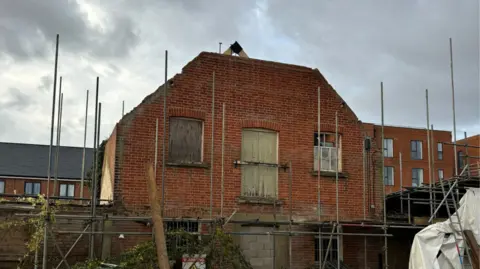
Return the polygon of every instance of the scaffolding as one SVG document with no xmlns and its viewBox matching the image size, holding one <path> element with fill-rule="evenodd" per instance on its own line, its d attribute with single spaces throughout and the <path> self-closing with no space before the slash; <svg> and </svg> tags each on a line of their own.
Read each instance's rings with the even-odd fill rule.
<svg viewBox="0 0 480 269">
<path fill-rule="evenodd" d="M 401 186 L 399 193 L 389 194 L 389 197 L 399 196 L 400 200 L 401 213 L 404 214 L 404 201 L 407 201 L 408 222 L 387 222 L 387 196 L 385 188 L 385 180 L 384 169 L 381 170 L 383 209 L 383 220 L 375 222 L 367 218 L 367 203 L 366 199 L 367 175 L 368 164 L 366 155 L 367 141 L 364 133 L 363 146 L 363 220 L 355 221 L 341 221 L 339 213 L 339 168 L 337 159 L 335 171 L 335 220 L 328 218 L 324 219 L 322 215 L 321 152 L 321 87 L 317 88 L 317 130 L 318 134 L 317 163 L 317 208 L 316 221 L 296 221 L 293 216 L 292 177 L 292 162 L 284 165 L 268 163 L 234 162 L 234 166 L 251 165 L 267 165 L 288 171 L 288 208 L 288 220 L 277 220 L 277 202 L 273 201 L 273 213 L 274 221 L 252 220 L 232 220 L 235 211 L 226 219 L 224 204 L 224 169 L 225 117 L 226 104 L 222 103 L 221 178 L 221 189 L 220 214 L 215 217 L 213 211 L 214 173 L 213 164 L 210 170 L 210 191 L 209 218 L 164 218 L 164 222 L 175 221 L 183 221 L 209 224 L 220 223 L 224 227 L 227 223 L 251 225 L 272 225 L 272 230 L 268 232 L 226 232 L 232 235 L 246 235 L 287 236 L 290 268 L 292 268 L 292 237 L 310 235 L 319 237 L 318 268 L 346 268 L 341 262 L 340 256 L 337 254 L 336 265 L 326 261 L 335 235 L 338 245 L 341 236 L 359 236 L 364 238 L 364 267 L 367 268 L 367 237 L 383 237 L 384 268 L 389 268 L 388 257 L 388 238 L 394 236 L 387 231 L 391 228 L 402 229 L 421 229 L 425 226 L 415 225 L 411 222 L 411 203 L 421 203 L 429 205 L 431 218 L 429 224 L 443 206 L 449 211 L 449 204 L 446 198 L 450 195 L 455 206 L 461 193 L 472 180 L 477 181 L 472 165 L 467 165 L 460 173 L 456 172 L 451 180 L 432 183 L 434 162 L 433 153 L 433 125 L 430 126 L 428 106 L 428 89 L 426 93 L 427 133 L 430 178 L 428 187 L 413 187 Z M 94 135 L 94 160 L 92 184 L 94 188 L 90 198 L 83 198 L 83 190 L 80 198 L 67 198 L 50 195 L 50 187 L 47 188 L 47 213 L 51 200 L 90 201 L 90 214 L 70 215 L 62 214 L 54 216 L 59 219 L 69 219 L 88 220 L 89 224 L 82 230 L 63 230 L 53 231 L 49 225 L 48 213 L 45 220 L 42 268 L 47 268 L 47 239 L 51 236 L 62 259 L 55 268 L 60 268 L 63 263 L 69 267 L 66 259 L 84 234 L 89 235 L 89 258 L 95 258 L 95 234 L 138 235 L 153 236 L 153 232 L 111 231 L 96 231 L 95 224 L 105 220 L 128 221 L 152 221 L 150 216 L 113 216 L 97 215 L 97 205 L 104 200 L 98 199 L 96 161 L 99 144 L 101 113 L 101 104 L 98 100 L 99 90 L 99 76 L 96 80 Z M 166 123 L 168 78 L 168 51 L 165 51 L 165 79 L 163 91 L 163 121 L 161 183 L 162 196 L 161 205 L 161 214 L 164 215 L 165 205 Z M 56 44 L 50 146 L 47 184 L 50 185 L 53 136 L 55 113 L 57 65 L 58 59 L 59 35 L 57 35 Z M 78 237 L 65 254 L 55 242 L 55 234 L 78 234 Z M 212 119 L 211 163 L 214 161 L 215 101 L 215 73 L 212 72 Z M 384 139 L 384 90 L 382 81 L 380 85 L 381 103 L 381 132 L 382 146 Z M 159 119 L 155 120 L 155 176 L 157 176 Z M 373 228 L 378 232 L 363 233 L 359 232 L 351 233 L 343 232 L 342 227 Z M 338 157 L 338 110 L 335 114 L 335 150 Z M 302 226 L 315 227 L 315 231 L 294 231 L 293 226 Z M 329 240 L 324 260 L 323 256 L 322 236 L 327 236 Z M 422 193 L 426 191 L 429 193 L 428 199 L 415 197 L 411 194 Z M 84 183 L 85 152 L 82 159 L 82 187 Z M 442 143 L 446 145 L 453 145 L 456 153 L 455 116 L 454 119 L 454 143 Z M 288 225 L 288 230 L 274 230 L 278 225 Z M 85 149 L 87 129 L 87 117 L 85 120 L 84 149 Z M 61 98 L 60 100 L 58 125 L 58 129 L 61 123 Z M 15 214 L 20 217 L 33 217 L 38 215 L 32 214 Z M 57 132 L 57 151 L 60 144 L 60 128 Z M 382 150 L 382 168 L 384 167 L 385 150 Z M 55 161 L 55 179 L 57 178 L 58 162 Z M 2 197 L 21 197 L 23 196 L 3 194 Z M 88 113 L 88 92 L 87 90 L 86 107 L 86 116 Z M 436 199 L 440 193 L 444 197 L 440 202 Z M 330 232 L 323 232 L 324 227 L 332 228 Z M 449 187 L 446 192 L 443 183 L 448 182 Z M 273 268 L 275 268 L 275 248 L 273 254 Z M 453 95 L 453 63 L 452 66 L 452 97 Z M 124 105 L 122 101 L 122 118 L 124 115 Z M 400 152 L 400 167 L 402 167 L 402 157 Z M 275 200 L 279 194 L 275 189 Z M 37 254 L 34 266 L 37 266 Z M 400 178 L 402 186 L 402 170 Z"/>
</svg>

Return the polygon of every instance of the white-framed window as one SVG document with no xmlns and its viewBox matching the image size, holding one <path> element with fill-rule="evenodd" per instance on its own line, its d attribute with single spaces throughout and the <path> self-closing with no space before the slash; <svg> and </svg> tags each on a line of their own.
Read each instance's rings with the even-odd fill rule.
<svg viewBox="0 0 480 269">
<path fill-rule="evenodd" d="M 417 187 L 422 185 L 423 183 L 423 169 L 421 168 L 413 168 L 412 171 L 412 187 Z"/>
<path fill-rule="evenodd" d="M 0 181 L 0 194 L 1 194 L 5 193 L 5 181 Z"/>
<path fill-rule="evenodd" d="M 38 182 L 25 182 L 24 189 L 24 194 L 27 195 L 39 195 L 41 190 L 41 184 Z"/>
<path fill-rule="evenodd" d="M 385 186 L 393 186 L 394 184 L 394 167 L 389 166 L 385 166 L 384 169 L 384 180 Z"/>
<path fill-rule="evenodd" d="M 197 119 L 178 117 L 170 117 L 169 122 L 169 136 L 168 157 L 168 161 L 172 163 L 186 164 L 201 163 L 203 162 L 203 121 Z"/>
<path fill-rule="evenodd" d="M 385 138 L 383 142 L 384 153 L 384 157 L 393 157 L 393 139 L 389 138 Z"/>
<path fill-rule="evenodd" d="M 439 180 L 443 180 L 444 178 L 444 170 L 443 169 L 439 169 L 438 172 L 438 178 Z"/>
<path fill-rule="evenodd" d="M 437 156 L 438 160 L 443 160 L 443 143 L 439 142 L 438 144 L 437 142 Z"/>
<path fill-rule="evenodd" d="M 338 167 L 338 172 L 342 172 L 342 149 L 341 136 L 342 135 L 338 134 L 338 151 L 337 149 L 335 133 L 324 133 L 322 132 L 319 138 L 318 133 L 314 133 L 314 171 L 318 171 L 319 155 L 321 156 L 321 171 L 332 172 L 336 172 Z"/>
<path fill-rule="evenodd" d="M 270 198 L 277 197 L 278 191 L 277 181 L 278 173 L 278 133 L 274 131 L 265 129 L 246 128 L 242 130 L 241 170 L 242 168 L 242 196 L 255 197 L 261 197 Z"/>
<path fill-rule="evenodd" d="M 60 197 L 74 197 L 75 195 L 75 185 L 73 184 L 60 184 L 59 186 L 60 190 L 59 193 Z"/>
<path fill-rule="evenodd" d="M 411 159 L 416 160 L 421 160 L 422 158 L 422 141 L 418 140 L 412 140 L 411 143 Z"/>
<path fill-rule="evenodd" d="M 330 236 L 322 236 L 321 244 L 322 244 L 321 254 L 322 264 L 326 262 L 331 262 L 335 264 L 336 266 L 336 262 L 339 256 L 339 252 L 337 236 L 332 236 L 332 240 L 330 244 L 330 248 L 328 248 L 328 247 L 330 240 Z M 320 260 L 320 241 L 318 236 L 315 236 L 314 247 L 314 252 L 315 262 L 319 262 Z M 331 232 L 331 229 L 330 231 L 327 232 Z M 327 255 L 328 252 L 328 257 Z"/>
</svg>

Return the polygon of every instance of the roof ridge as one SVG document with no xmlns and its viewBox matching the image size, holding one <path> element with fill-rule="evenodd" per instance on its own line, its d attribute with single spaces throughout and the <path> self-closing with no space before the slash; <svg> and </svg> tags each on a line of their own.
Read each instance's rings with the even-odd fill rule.
<svg viewBox="0 0 480 269">
<path fill-rule="evenodd" d="M 0 142 L 0 144 L 20 145 L 29 146 L 34 146 L 49 147 L 49 145 L 45 144 L 28 143 L 12 142 Z M 60 148 L 70 148 L 83 149 L 83 147 L 77 146 L 68 146 L 60 145 Z M 94 148 L 89 147 L 86 147 L 86 149 L 92 149 Z M 52 147 L 56 147 L 56 145 L 52 145 Z"/>
</svg>

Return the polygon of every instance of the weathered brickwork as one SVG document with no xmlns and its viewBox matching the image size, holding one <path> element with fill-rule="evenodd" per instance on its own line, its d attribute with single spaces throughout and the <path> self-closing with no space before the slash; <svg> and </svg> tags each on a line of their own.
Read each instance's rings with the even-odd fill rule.
<svg viewBox="0 0 480 269">
<path fill-rule="evenodd" d="M 183 68 L 182 72 L 168 81 L 166 134 L 163 133 L 163 102 L 164 86 L 161 86 L 118 123 L 107 144 L 105 165 L 114 175 L 112 190 L 102 189 L 102 197 L 113 196 L 118 212 L 124 214 L 148 214 L 149 204 L 145 175 L 147 164 L 154 164 L 156 122 L 158 118 L 158 157 L 156 177 L 159 195 L 162 191 L 163 139 L 167 142 L 165 152 L 168 157 L 169 117 L 185 117 L 203 121 L 203 164 L 193 167 L 173 166 L 166 162 L 164 189 L 165 216 L 210 218 L 210 176 L 213 168 L 212 217 L 219 217 L 221 209 L 222 154 L 222 107 L 225 103 L 224 170 L 223 215 L 228 217 L 235 209 L 237 214 L 256 214 L 272 216 L 274 212 L 280 218 L 287 219 L 291 207 L 293 220 L 318 220 L 318 186 L 321 194 L 321 220 L 335 220 L 337 211 L 335 174 L 322 172 L 319 182 L 314 167 L 314 133 L 318 131 L 317 116 L 317 87 L 321 92 L 321 132 L 336 133 L 335 115 L 338 114 L 338 133 L 341 146 L 341 172 L 338 187 L 338 210 L 340 221 L 364 220 L 380 220 L 383 213 L 382 187 L 378 166 L 364 167 L 363 139 L 368 132 L 353 112 L 317 70 L 304 67 L 210 53 L 202 53 Z M 259 128 L 278 132 L 278 163 L 292 167 L 278 170 L 278 203 L 275 207 L 271 204 L 241 198 L 241 167 L 233 164 L 241 158 L 242 128 Z M 292 236 L 292 263 L 295 268 L 302 268 L 314 264 L 314 235 Z M 273 258 L 271 251 L 265 251 L 265 255 L 254 255 L 250 257 L 257 263 L 271 263 Z M 288 241 L 279 240 L 276 254 L 288 258 Z M 118 244 L 114 243 L 115 248 L 124 248 L 139 241 L 132 238 Z M 364 155 L 378 165 L 378 151 L 371 150 Z M 212 94 L 213 83 L 215 88 L 214 118 L 212 121 Z M 212 128 L 214 128 L 213 163 L 211 162 L 212 146 Z M 285 264 L 288 260 L 283 259 L 277 263 Z M 245 231 L 245 228 L 239 227 L 236 231 Z M 238 239 L 240 243 L 246 244 L 245 240 Z"/>
</svg>

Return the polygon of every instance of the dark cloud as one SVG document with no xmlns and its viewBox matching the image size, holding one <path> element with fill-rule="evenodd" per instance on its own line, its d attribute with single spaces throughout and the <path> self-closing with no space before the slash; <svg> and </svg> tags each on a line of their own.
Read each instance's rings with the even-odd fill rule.
<svg viewBox="0 0 480 269">
<path fill-rule="evenodd" d="M 45 0 L 40 1 L 30 0 L 23 1 L 0 1 L 0 51 L 16 59 L 21 60 L 37 57 L 44 57 L 48 51 L 52 49 L 56 34 L 60 35 L 61 49 L 74 52 L 87 52 L 99 57 L 125 57 L 138 41 L 138 37 L 135 32 L 133 23 L 130 19 L 110 13 L 105 26 L 101 28 L 91 23 L 76 1 L 67 1 Z"/>
<path fill-rule="evenodd" d="M 85 102 L 85 90 L 90 89 L 88 121 L 87 146 L 93 143 L 93 126 L 95 78 L 100 76 L 100 90 L 99 99 L 102 103 L 102 138 L 108 136 L 120 117 L 122 99 L 127 113 L 163 82 L 165 49 L 169 51 L 169 77 L 180 71 L 183 66 L 202 51 L 218 51 L 218 42 L 223 42 L 223 50 L 237 39 L 251 57 L 309 66 L 320 70 L 352 108 L 362 121 L 380 122 L 380 80 L 385 84 L 385 119 L 387 124 L 425 127 L 425 89 L 429 88 L 431 122 L 438 129 L 452 129 L 452 119 L 448 38 L 453 37 L 456 93 L 457 129 L 471 132 L 480 132 L 479 53 L 478 0 L 450 1 L 446 0 L 404 1 L 353 0 L 329 1 L 248 0 L 235 2 L 220 0 L 109 0 L 65 0 L 19 1 L 0 1 L 0 95 L 0 126 L 5 123 L 11 126 L 0 138 L 22 142 L 38 142 L 49 141 L 53 68 L 53 54 L 55 35 L 60 33 L 60 53 L 59 72 L 64 78 L 65 108 L 63 118 L 62 144 L 83 145 Z M 30 126 L 41 126 L 33 135 L 29 130 Z"/>
<path fill-rule="evenodd" d="M 449 37 L 453 37 L 456 92 L 457 124 L 465 127 L 475 125 L 480 126 L 479 63 L 479 5 L 477 0 L 455 1 L 377 1 L 373 0 L 361 1 L 304 1 L 300 3 L 283 0 L 269 0 L 268 15 L 277 27 L 291 42 L 295 42 L 309 57 L 299 55 L 297 61 L 319 68 L 364 121 L 380 121 L 380 80 L 385 82 L 385 119 L 389 124 L 425 126 L 425 88 L 430 89 L 430 105 L 432 122 L 441 128 L 451 129 L 452 118 L 449 61 Z"/>
</svg>

